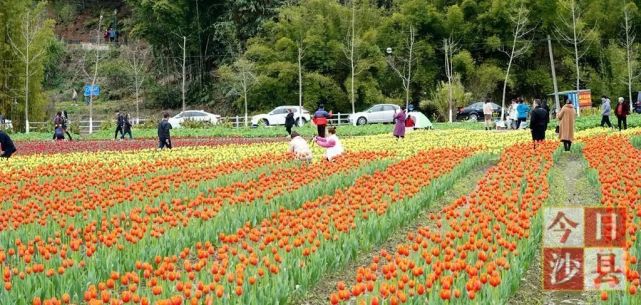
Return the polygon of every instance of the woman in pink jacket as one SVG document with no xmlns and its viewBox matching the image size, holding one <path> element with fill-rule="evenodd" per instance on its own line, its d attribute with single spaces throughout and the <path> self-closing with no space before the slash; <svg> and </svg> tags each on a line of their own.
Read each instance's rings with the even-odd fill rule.
<svg viewBox="0 0 641 305">
<path fill-rule="evenodd" d="M 321 137 L 315 137 L 314 140 L 318 145 L 326 149 L 325 156 L 324 154 L 326 160 L 331 161 L 342 154 L 344 150 L 340 140 L 336 134 L 336 126 L 330 126 L 327 130 L 329 136 L 325 138 Z"/>
</svg>

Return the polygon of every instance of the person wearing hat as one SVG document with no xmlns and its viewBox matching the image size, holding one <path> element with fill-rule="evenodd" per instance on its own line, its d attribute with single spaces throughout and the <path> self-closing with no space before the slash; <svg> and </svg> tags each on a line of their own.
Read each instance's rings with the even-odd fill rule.
<svg viewBox="0 0 641 305">
<path fill-rule="evenodd" d="M 292 130 L 291 135 L 291 140 L 289 144 L 289 148 L 288 152 L 294 155 L 295 159 L 307 162 L 311 162 L 312 158 L 312 153 L 310 148 L 306 140 L 302 138 L 298 132 Z"/>
</svg>

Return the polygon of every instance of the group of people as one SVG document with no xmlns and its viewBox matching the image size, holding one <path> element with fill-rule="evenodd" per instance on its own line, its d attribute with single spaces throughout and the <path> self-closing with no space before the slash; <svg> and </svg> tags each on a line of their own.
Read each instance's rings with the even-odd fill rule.
<svg viewBox="0 0 641 305">
<path fill-rule="evenodd" d="M 626 103 L 624 97 L 619 97 L 618 102 L 615 109 L 614 108 L 614 113 L 617 119 L 617 123 L 619 131 L 627 129 L 627 117 L 630 113 L 630 108 L 629 103 Z M 604 95 L 601 99 L 602 103 L 601 108 L 601 112 L 602 118 L 600 126 L 603 127 L 607 125 L 610 129 L 613 127 L 610 121 L 610 117 L 612 110 L 610 97 Z"/>
<path fill-rule="evenodd" d="M 555 131 L 563 144 L 565 151 L 570 151 L 572 143 L 574 140 L 574 128 L 576 117 L 576 112 L 573 104 L 570 99 L 566 99 L 563 106 L 557 113 L 558 124 Z M 537 99 L 533 102 L 534 109 L 531 111 L 529 129 L 530 127 L 534 148 L 540 142 L 545 140 L 547 130 L 550 119 L 549 110 L 541 100 Z"/>
<path fill-rule="evenodd" d="M 120 140 L 125 139 L 125 135 L 129 135 L 129 139 L 132 139 L 132 124 L 130 119 L 130 115 L 127 113 L 122 113 L 119 111 L 116 112 L 116 128 L 114 138 L 115 141 L 117 139 L 119 134 L 120 134 Z"/>
<path fill-rule="evenodd" d="M 68 130 L 69 124 L 69 120 L 68 115 L 66 110 L 58 111 L 55 116 L 53 120 L 54 126 L 54 133 L 52 139 L 56 141 L 61 141 L 66 140 L 65 135 L 67 136 L 69 141 L 73 140 L 71 135 Z"/>
<path fill-rule="evenodd" d="M 104 41 L 113 43 L 118 41 L 118 37 L 120 33 L 112 28 L 113 27 L 109 27 L 103 34 Z"/>
<path fill-rule="evenodd" d="M 319 146 L 325 148 L 324 159 L 328 161 L 333 161 L 344 153 L 344 148 L 339 138 L 336 133 L 336 126 L 327 127 L 328 121 L 332 116 L 332 113 L 325 110 L 322 104 L 313 115 L 312 121 L 317 127 L 317 135 L 310 140 Z M 307 141 L 297 132 L 291 130 L 295 123 L 293 112 L 290 109 L 286 119 L 286 131 L 290 134 L 291 140 L 289 144 L 289 153 L 293 154 L 294 158 L 307 163 L 311 162 L 313 155 Z"/>
</svg>

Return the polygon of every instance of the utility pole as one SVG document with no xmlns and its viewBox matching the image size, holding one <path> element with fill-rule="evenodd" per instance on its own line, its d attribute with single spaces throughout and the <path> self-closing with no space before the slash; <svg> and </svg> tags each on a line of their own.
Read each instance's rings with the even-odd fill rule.
<svg viewBox="0 0 641 305">
<path fill-rule="evenodd" d="M 552 46 L 551 41 L 550 35 L 547 35 L 547 38 L 549 53 L 553 82 L 554 94 L 555 104 L 555 108 L 556 112 L 560 111 L 560 104 L 558 92 L 558 88 L 555 69 L 555 65 Z"/>
</svg>

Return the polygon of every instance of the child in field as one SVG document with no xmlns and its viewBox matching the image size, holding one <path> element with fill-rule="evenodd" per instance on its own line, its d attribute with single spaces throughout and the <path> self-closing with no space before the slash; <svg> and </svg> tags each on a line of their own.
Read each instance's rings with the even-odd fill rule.
<svg viewBox="0 0 641 305">
<path fill-rule="evenodd" d="M 289 148 L 288 152 L 293 154 L 296 159 L 310 163 L 312 159 L 312 153 L 310 148 L 306 140 L 301 137 L 296 131 L 292 131 L 291 140 L 289 144 Z"/>
<path fill-rule="evenodd" d="M 320 137 L 315 137 L 314 140 L 319 146 L 326 148 L 326 151 L 324 155 L 325 159 L 329 161 L 333 161 L 337 157 L 341 155 L 344 151 L 343 147 L 340 140 L 336 134 L 336 127 L 331 125 L 327 130 L 330 136 L 326 138 Z"/>
</svg>

